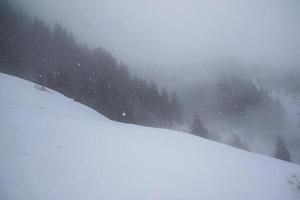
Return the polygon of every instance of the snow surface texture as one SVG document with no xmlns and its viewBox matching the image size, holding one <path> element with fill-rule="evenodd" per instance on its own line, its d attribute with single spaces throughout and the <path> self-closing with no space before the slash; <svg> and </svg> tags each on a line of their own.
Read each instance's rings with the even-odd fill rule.
<svg viewBox="0 0 300 200">
<path fill-rule="evenodd" d="M 89 108 L 73 101 L 54 91 L 17 78 L 0 73 L 0 180 L 0 199 L 7 200 L 97 200 L 200 200 L 300 200 L 300 191 L 297 185 L 300 174 L 300 169 L 298 165 L 240 150 L 184 133 L 162 129 L 150 128 L 111 121 Z"/>
</svg>

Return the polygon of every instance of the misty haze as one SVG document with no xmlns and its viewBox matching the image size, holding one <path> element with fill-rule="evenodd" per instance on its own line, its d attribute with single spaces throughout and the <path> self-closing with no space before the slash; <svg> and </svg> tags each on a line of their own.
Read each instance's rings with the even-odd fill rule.
<svg viewBox="0 0 300 200">
<path fill-rule="evenodd" d="M 271 200 L 300 200 L 300 0 L 292 0 L 130 0 L 0 0 L 0 199 L 6 200 L 75 199 L 136 200 L 150 199 L 165 200 L 197 200 L 201 199 L 224 200 L 252 199 Z"/>
</svg>

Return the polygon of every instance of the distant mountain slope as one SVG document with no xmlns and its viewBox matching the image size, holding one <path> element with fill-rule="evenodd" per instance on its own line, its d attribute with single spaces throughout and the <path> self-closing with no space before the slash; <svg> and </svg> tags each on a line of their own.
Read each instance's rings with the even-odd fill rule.
<svg viewBox="0 0 300 200">
<path fill-rule="evenodd" d="M 75 199 L 131 200 L 197 200 L 201 199 L 240 200 L 296 200 L 300 199 L 300 192 L 297 180 L 300 176 L 300 167 L 294 164 L 240 150 L 187 134 L 163 129 L 158 129 L 120 123 L 109 120 L 91 109 L 73 101 L 54 91 L 15 77 L 0 73 L 0 82 L 0 199 L 11 200 L 58 200 Z"/>
</svg>

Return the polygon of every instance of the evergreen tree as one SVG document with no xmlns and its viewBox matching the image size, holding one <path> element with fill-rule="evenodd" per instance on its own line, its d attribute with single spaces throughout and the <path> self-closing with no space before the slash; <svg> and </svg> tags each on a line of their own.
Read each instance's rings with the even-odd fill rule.
<svg viewBox="0 0 300 200">
<path fill-rule="evenodd" d="M 237 135 L 233 135 L 230 141 L 229 140 L 229 145 L 233 146 L 234 147 L 249 151 L 249 149 L 248 145 L 244 142 L 242 142 L 241 138 Z"/>
<path fill-rule="evenodd" d="M 191 134 L 206 138 L 208 138 L 208 134 L 209 134 L 207 129 L 204 126 L 201 120 L 200 119 L 199 115 L 195 114 L 193 118 L 192 127 L 191 125 L 190 132 Z"/>
<path fill-rule="evenodd" d="M 170 100 L 171 117 L 174 119 L 172 120 L 179 124 L 182 124 L 183 117 L 182 114 L 182 110 L 180 102 L 176 92 L 172 93 Z"/>
<path fill-rule="evenodd" d="M 163 121 L 164 120 L 166 122 L 166 126 L 170 126 L 172 122 L 171 110 L 170 105 L 169 95 L 166 89 L 163 89 L 161 93 L 161 102 L 160 115 Z"/>
<path fill-rule="evenodd" d="M 291 162 L 291 159 L 290 154 L 285 143 L 284 144 L 284 140 L 280 137 L 278 137 L 277 142 L 275 148 L 274 157 L 276 157 L 276 158 L 290 162 Z"/>
</svg>

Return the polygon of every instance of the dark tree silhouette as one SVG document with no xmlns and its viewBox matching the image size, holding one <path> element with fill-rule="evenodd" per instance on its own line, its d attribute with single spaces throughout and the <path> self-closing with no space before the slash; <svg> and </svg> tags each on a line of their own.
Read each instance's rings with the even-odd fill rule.
<svg viewBox="0 0 300 200">
<path fill-rule="evenodd" d="M 182 124 L 183 119 L 181 118 L 183 118 L 182 113 L 182 107 L 180 103 L 179 99 L 176 92 L 175 92 L 173 93 L 172 94 L 170 100 L 170 111 L 173 118 L 173 122 L 174 121 L 179 124 Z"/>
<path fill-rule="evenodd" d="M 233 135 L 230 141 L 229 140 L 229 145 L 233 146 L 234 147 L 249 151 L 250 150 L 247 144 L 241 140 L 241 138 L 237 135 Z"/>
<path fill-rule="evenodd" d="M 208 134 L 209 134 L 207 129 L 204 126 L 201 120 L 200 119 L 199 115 L 195 114 L 193 118 L 192 127 L 191 125 L 190 132 L 191 134 L 206 138 L 208 138 Z"/>
<path fill-rule="evenodd" d="M 290 162 L 291 162 L 291 159 L 290 154 L 285 143 L 284 144 L 284 140 L 280 137 L 278 137 L 277 142 L 275 148 L 274 157 L 276 157 L 276 158 Z"/>
</svg>

